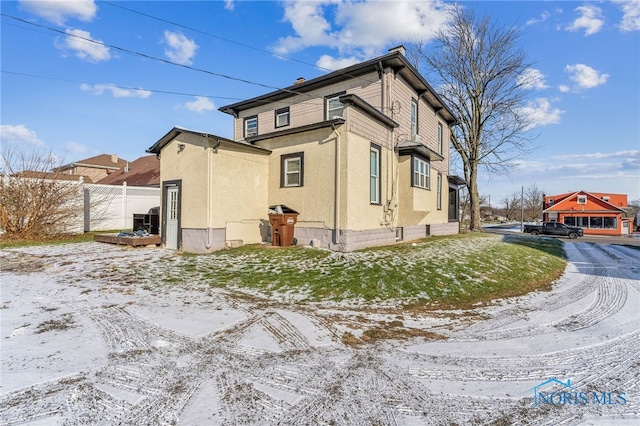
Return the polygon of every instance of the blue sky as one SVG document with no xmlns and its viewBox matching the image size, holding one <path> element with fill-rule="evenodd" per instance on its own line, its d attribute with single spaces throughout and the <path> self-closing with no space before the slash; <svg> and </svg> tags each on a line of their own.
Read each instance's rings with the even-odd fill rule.
<svg viewBox="0 0 640 426">
<path fill-rule="evenodd" d="M 104 153 L 115 153 L 130 161 L 146 154 L 145 150 L 175 125 L 232 138 L 232 118 L 216 108 L 290 85 L 298 77 L 312 78 L 338 68 L 385 53 L 389 48 L 419 38 L 429 42 L 435 30 L 446 23 L 445 11 L 450 2 L 430 1 L 347 1 L 339 0 L 294 2 L 240 1 L 1 1 L 1 144 L 51 149 L 64 163 Z M 528 107 L 536 118 L 534 151 L 521 159 L 508 176 L 481 174 L 480 193 L 489 197 L 495 207 L 507 196 L 533 185 L 549 194 L 578 190 L 629 194 L 629 200 L 640 199 L 640 1 L 584 2 L 580 1 L 480 2 L 461 2 L 481 15 L 490 15 L 497 23 L 522 28 L 522 45 L 534 66 L 529 71 L 535 82 Z"/>
</svg>

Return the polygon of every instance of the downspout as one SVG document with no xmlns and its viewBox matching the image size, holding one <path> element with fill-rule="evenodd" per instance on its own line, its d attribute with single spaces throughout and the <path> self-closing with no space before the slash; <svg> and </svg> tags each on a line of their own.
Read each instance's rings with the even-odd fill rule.
<svg viewBox="0 0 640 426">
<path fill-rule="evenodd" d="M 208 135 L 207 137 L 207 187 L 207 234 L 205 246 L 206 250 L 208 250 L 212 247 L 213 243 L 212 221 L 211 216 L 213 209 L 212 203 L 213 199 L 212 193 L 213 159 L 213 154 L 220 144 L 222 142 L 218 139 L 213 146 L 210 145 Z"/>
<path fill-rule="evenodd" d="M 334 194 L 335 197 L 334 202 L 334 223 L 335 231 L 333 244 L 339 245 L 339 230 L 340 208 L 340 133 L 336 130 L 335 123 L 330 124 L 332 128 L 332 132 L 336 134 L 335 153 L 335 175 L 334 179 L 335 183 Z"/>
</svg>

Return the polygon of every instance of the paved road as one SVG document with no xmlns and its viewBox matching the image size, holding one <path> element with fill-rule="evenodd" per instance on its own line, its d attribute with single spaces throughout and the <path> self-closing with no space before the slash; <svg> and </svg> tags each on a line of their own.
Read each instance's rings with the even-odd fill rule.
<svg viewBox="0 0 640 426">
<path fill-rule="evenodd" d="M 587 235 L 581 238 L 575 240 L 571 240 L 565 237 L 552 237 L 555 238 L 559 238 L 568 243 L 582 242 L 586 242 L 600 244 L 612 244 L 627 245 L 640 246 L 640 233 L 636 233 L 631 235 L 618 237 L 610 236 L 599 236 Z M 503 234 L 507 234 L 515 232 L 514 229 L 514 224 L 506 224 L 502 225 L 483 226 L 483 231 L 485 232 Z M 518 225 L 515 225 L 516 229 Z"/>
</svg>

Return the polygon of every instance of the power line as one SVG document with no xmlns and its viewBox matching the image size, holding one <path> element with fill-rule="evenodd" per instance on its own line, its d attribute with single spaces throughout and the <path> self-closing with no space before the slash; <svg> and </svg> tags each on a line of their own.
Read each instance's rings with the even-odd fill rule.
<svg viewBox="0 0 640 426">
<path fill-rule="evenodd" d="M 126 86 L 109 83 L 107 84 L 111 87 L 128 90 L 145 91 L 157 93 L 183 96 L 200 97 L 205 97 L 215 99 L 238 100 L 242 100 L 242 98 L 228 97 L 219 96 L 188 93 L 172 91 Z M 38 75 L 18 72 L 3 70 L 1 70 L 2 73 L 37 78 L 83 84 L 88 84 L 88 83 L 76 80 L 62 78 L 49 76 Z"/>
<path fill-rule="evenodd" d="M 275 90 L 287 92 L 292 94 L 306 96 L 313 99 L 315 97 L 302 92 L 299 92 L 248 80 L 223 74 L 200 68 L 193 67 L 189 65 L 182 64 L 143 53 L 95 40 L 75 34 L 71 34 L 55 28 L 44 25 L 31 22 L 8 14 L 0 13 L 0 15 L 30 25 L 46 29 L 70 37 L 76 38 L 105 47 L 107 47 L 128 54 L 145 58 L 191 70 L 200 72 L 218 77 Z"/>
<path fill-rule="evenodd" d="M 99 0 L 99 2 L 136 14 L 155 20 L 162 22 L 181 28 L 185 29 L 213 38 L 229 43 L 267 54 L 274 57 L 298 63 L 329 72 L 333 72 L 334 70 L 283 55 L 275 53 L 271 51 L 247 44 L 200 30 L 195 28 L 146 13 L 104 0 Z M 341 73 L 343 75 L 370 83 L 374 83 L 374 82 L 365 78 L 351 75 L 347 73 Z"/>
</svg>

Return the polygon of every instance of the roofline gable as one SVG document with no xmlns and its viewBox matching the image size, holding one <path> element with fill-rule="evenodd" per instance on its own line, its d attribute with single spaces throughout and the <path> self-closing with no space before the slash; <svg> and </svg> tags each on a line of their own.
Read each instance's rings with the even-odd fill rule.
<svg viewBox="0 0 640 426">
<path fill-rule="evenodd" d="M 246 100 L 220 107 L 219 111 L 232 115 L 236 118 L 240 111 L 306 93 L 325 86 L 361 76 L 370 72 L 379 72 L 385 68 L 391 68 L 395 75 L 399 74 L 424 98 L 429 102 L 436 112 L 440 113 L 450 126 L 457 124 L 458 120 L 453 112 L 425 79 L 406 58 L 400 51 L 393 52 L 317 77 L 313 79 Z"/>
<path fill-rule="evenodd" d="M 243 141 L 235 141 L 219 136 L 205 132 L 191 130 L 175 126 L 155 143 L 155 144 L 146 150 L 146 152 L 158 155 L 165 146 L 171 142 L 178 136 L 183 133 L 214 139 L 220 143 L 231 144 L 235 146 L 241 146 L 253 150 L 260 151 L 267 154 L 271 152 L 270 150 L 253 145 Z"/>
</svg>

